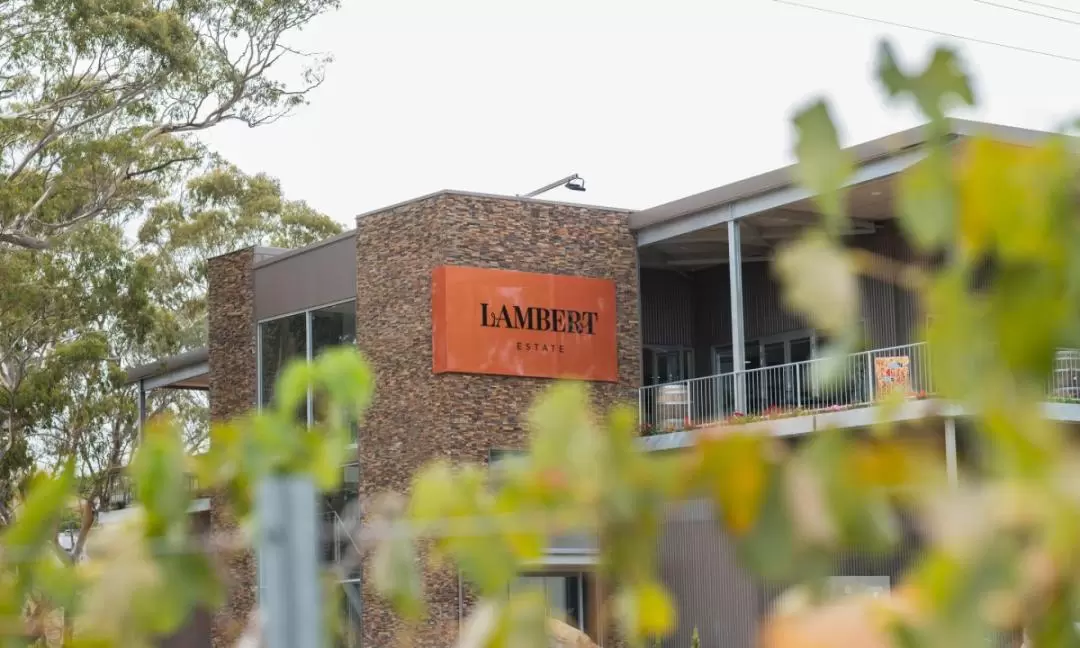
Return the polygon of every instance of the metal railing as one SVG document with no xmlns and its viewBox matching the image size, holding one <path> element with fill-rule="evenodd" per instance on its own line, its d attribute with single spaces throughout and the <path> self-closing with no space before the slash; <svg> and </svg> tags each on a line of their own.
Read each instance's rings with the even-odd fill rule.
<svg viewBox="0 0 1080 648">
<path fill-rule="evenodd" d="M 869 406 L 899 389 L 906 398 L 924 398 L 934 394 L 930 353 L 925 342 L 854 353 L 843 358 L 821 358 L 644 387 L 639 390 L 639 417 L 644 435 L 678 431 L 724 422 L 745 422 Z M 1080 350 L 1060 350 L 1057 355 L 1047 392 L 1051 400 L 1080 402 Z"/>
</svg>

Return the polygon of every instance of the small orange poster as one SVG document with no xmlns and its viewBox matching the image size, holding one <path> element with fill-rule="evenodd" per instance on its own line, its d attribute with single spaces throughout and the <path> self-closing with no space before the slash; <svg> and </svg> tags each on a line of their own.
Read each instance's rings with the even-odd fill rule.
<svg viewBox="0 0 1080 648">
<path fill-rule="evenodd" d="M 457 266 L 440 266 L 434 270 L 432 281 L 433 339 L 433 369 L 435 373 L 467 373 L 616 382 L 618 378 L 617 351 L 617 316 L 614 281 L 604 279 Z"/>
<path fill-rule="evenodd" d="M 897 356 L 895 357 L 875 357 L 874 361 L 877 395 L 881 397 L 898 390 L 905 395 L 910 392 L 910 374 L 909 370 L 910 360 L 908 356 Z"/>
</svg>

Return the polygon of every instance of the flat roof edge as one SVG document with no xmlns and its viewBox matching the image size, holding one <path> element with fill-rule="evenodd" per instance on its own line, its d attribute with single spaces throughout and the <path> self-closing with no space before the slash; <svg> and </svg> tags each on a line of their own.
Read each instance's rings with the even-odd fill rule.
<svg viewBox="0 0 1080 648">
<path fill-rule="evenodd" d="M 444 189 L 364 212 L 355 217 L 358 222 L 364 218 L 393 210 L 408 205 L 444 196 L 455 196 L 525 203 L 586 209 L 616 213 L 629 214 L 635 213 L 635 210 L 597 205 L 525 197 L 458 190 Z"/>
<path fill-rule="evenodd" d="M 639 230 L 706 210 L 715 209 L 746 199 L 788 188 L 793 184 L 794 163 L 671 201 L 637 212 L 632 216 L 630 226 L 632 230 Z M 924 123 L 843 148 L 854 155 L 856 167 L 862 167 L 888 157 L 894 156 L 921 146 L 927 142 L 926 130 L 930 124 Z M 988 135 L 1000 140 L 1021 144 L 1030 144 L 1059 133 L 1040 131 L 979 121 L 951 118 L 950 132 L 954 138 Z"/>
<path fill-rule="evenodd" d="M 132 384 L 178 370 L 196 366 L 208 362 L 208 347 L 204 347 L 157 360 L 125 370 L 125 384 Z"/>
<path fill-rule="evenodd" d="M 283 260 L 307 253 L 315 250 L 338 242 L 342 240 L 355 237 L 357 229 L 353 228 L 336 235 L 314 242 L 302 247 L 287 249 L 280 253 L 270 257 L 258 260 L 253 264 L 253 268 L 256 269 L 274 264 Z"/>
</svg>

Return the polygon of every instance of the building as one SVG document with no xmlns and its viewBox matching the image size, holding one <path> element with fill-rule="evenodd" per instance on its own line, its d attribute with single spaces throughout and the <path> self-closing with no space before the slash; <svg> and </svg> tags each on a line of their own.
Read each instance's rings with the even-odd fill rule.
<svg viewBox="0 0 1080 648">
<path fill-rule="evenodd" d="M 180 381 L 202 380 L 209 388 L 212 419 L 225 419 L 268 401 L 282 363 L 340 344 L 357 344 L 375 367 L 378 393 L 358 439 L 356 463 L 345 466 L 346 491 L 326 502 L 330 517 L 358 495 L 405 489 L 415 469 L 437 457 L 480 462 L 526 444 L 519 417 L 551 379 L 564 375 L 587 376 L 599 405 L 637 401 L 645 451 L 677 451 L 692 442 L 693 428 L 741 416 L 770 416 L 777 434 L 796 440 L 826 426 L 859 429 L 875 420 L 874 400 L 897 381 L 917 396 L 894 414 L 900 419 L 921 420 L 933 404 L 939 414 L 916 430 L 936 446 L 951 475 L 971 456 L 962 410 L 935 402 L 925 345 L 918 338 L 923 321 L 913 294 L 875 279 L 861 280 L 862 322 L 871 349 L 850 357 L 846 379 L 826 392 L 813 389 L 814 353 L 822 337 L 784 306 L 767 264 L 775 247 L 818 219 L 809 193 L 793 185 L 788 167 L 638 212 L 445 190 L 357 217 L 355 230 L 299 250 L 246 248 L 210 261 L 209 349 L 202 355 L 160 365 Z M 758 620 L 776 593 L 756 583 L 737 567 L 732 546 L 717 529 L 708 506 L 691 501 L 672 514 L 659 549 L 661 573 L 680 607 L 681 627 L 665 646 L 687 646 L 695 626 L 706 648 L 753 645 Z M 850 190 L 852 222 L 846 244 L 906 262 L 918 261 L 897 231 L 891 199 L 896 176 L 924 157 L 922 129 L 915 128 L 851 148 L 859 165 Z M 541 579 L 553 604 L 593 637 L 604 640 L 596 621 L 596 584 L 590 576 L 595 553 L 587 540 L 568 538 L 553 545 L 543 565 L 523 577 Z M 468 591 L 453 574 L 439 574 L 429 584 L 430 623 L 418 646 L 449 646 L 469 603 Z M 848 556 L 837 566 L 837 587 L 888 589 L 918 548 L 914 534 L 894 557 Z M 384 605 L 359 585 L 360 575 L 347 586 L 364 646 L 389 646 L 399 627 Z M 1063 353 L 1047 393 L 1046 416 L 1069 422 L 1080 421 L 1076 360 Z M 228 619 L 246 614 L 255 599 L 255 571 L 250 555 L 232 562 L 235 585 L 228 607 L 215 618 L 215 646 L 229 637 Z M 980 131 L 1023 146 L 1043 133 L 958 121 L 954 123 L 954 147 Z M 165 386 L 168 380 L 151 371 L 141 376 L 142 385 Z M 227 516 L 212 506 L 213 525 L 228 525 Z M 317 404 L 308 403 L 308 421 L 317 416 Z"/>
</svg>

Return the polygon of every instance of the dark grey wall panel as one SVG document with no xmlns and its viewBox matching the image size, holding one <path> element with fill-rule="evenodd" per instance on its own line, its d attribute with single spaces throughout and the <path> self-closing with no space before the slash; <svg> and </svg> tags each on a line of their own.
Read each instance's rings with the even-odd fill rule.
<svg viewBox="0 0 1080 648">
<path fill-rule="evenodd" d="M 255 318 L 261 320 L 308 309 L 315 306 L 356 298 L 356 284 L 357 270 L 355 232 L 349 232 L 324 243 L 274 256 L 254 266 Z"/>
<path fill-rule="evenodd" d="M 695 303 L 692 280 L 688 275 L 678 272 L 643 268 L 639 271 L 640 287 L 642 340 L 644 345 L 673 346 L 693 346 L 695 338 Z"/>
<path fill-rule="evenodd" d="M 676 633 L 663 642 L 664 648 L 689 648 L 694 627 L 698 627 L 702 648 L 750 648 L 755 644 L 758 613 L 758 592 L 748 574 L 738 565 L 731 540 L 722 533 L 710 515 L 711 507 L 707 502 L 697 501 L 673 509 L 660 541 L 658 566 L 662 580 L 673 596 L 678 612 L 678 625 Z"/>
</svg>

